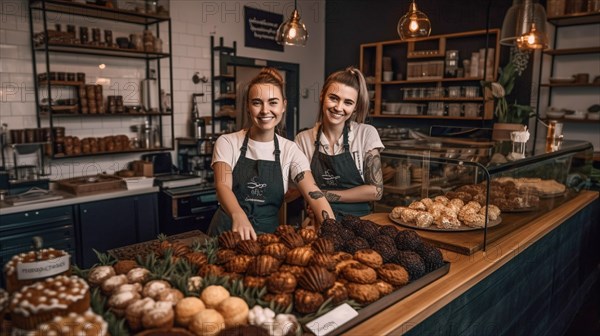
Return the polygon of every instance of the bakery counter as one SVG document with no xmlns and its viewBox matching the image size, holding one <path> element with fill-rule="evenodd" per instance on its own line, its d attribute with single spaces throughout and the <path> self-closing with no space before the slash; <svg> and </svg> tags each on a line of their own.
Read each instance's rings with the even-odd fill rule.
<svg viewBox="0 0 600 336">
<path fill-rule="evenodd" d="M 101 191 L 90 193 L 83 195 L 76 195 L 59 190 L 52 190 L 51 195 L 59 197 L 53 197 L 58 199 L 44 201 L 43 198 L 38 202 L 20 205 L 13 205 L 9 204 L 5 201 L 0 201 L 0 215 L 6 215 L 21 212 L 32 211 L 56 207 L 73 205 L 83 203 L 106 200 L 116 198 L 140 195 L 151 193 L 157 193 L 160 189 L 157 187 L 147 187 L 149 188 L 128 189 L 105 191 Z"/>
<path fill-rule="evenodd" d="M 560 335 L 569 324 L 592 285 L 600 276 L 600 256 L 597 252 L 597 243 L 600 238 L 600 226 L 597 219 L 600 215 L 599 192 L 583 191 L 571 199 L 527 222 L 487 246 L 486 250 L 480 250 L 469 256 L 443 249 L 445 260 L 451 263 L 448 274 L 375 315 L 365 322 L 351 329 L 347 334 L 362 335 L 409 334 L 413 335 L 472 334 L 545 334 L 549 332 Z M 379 224 L 393 224 L 386 213 L 375 213 L 365 217 Z"/>
</svg>

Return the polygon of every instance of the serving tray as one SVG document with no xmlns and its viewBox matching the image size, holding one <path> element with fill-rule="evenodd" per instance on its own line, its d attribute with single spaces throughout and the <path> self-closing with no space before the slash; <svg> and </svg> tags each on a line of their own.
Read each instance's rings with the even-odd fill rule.
<svg viewBox="0 0 600 336">
<path fill-rule="evenodd" d="M 124 189 L 125 187 L 124 181 L 120 177 L 112 176 L 113 175 L 98 174 L 100 175 L 86 176 L 66 179 L 57 181 L 58 187 L 63 190 L 77 195 L 101 191 Z"/>
<path fill-rule="evenodd" d="M 391 212 L 389 215 L 389 219 L 395 223 L 408 228 L 418 230 L 434 231 L 441 232 L 455 232 L 468 231 L 483 230 L 485 227 L 470 227 L 465 225 L 461 225 L 460 227 L 448 229 L 440 228 L 434 225 L 430 225 L 429 227 L 420 227 L 413 223 L 407 223 L 395 218 L 393 218 Z M 490 228 L 498 225 L 502 222 L 502 218 L 498 217 L 495 221 L 488 221 L 488 228 Z"/>
</svg>

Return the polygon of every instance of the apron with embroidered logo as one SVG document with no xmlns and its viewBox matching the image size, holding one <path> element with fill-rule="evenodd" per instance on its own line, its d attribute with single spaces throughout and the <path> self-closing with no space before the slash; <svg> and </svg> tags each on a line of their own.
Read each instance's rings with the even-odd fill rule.
<svg viewBox="0 0 600 336">
<path fill-rule="evenodd" d="M 343 132 L 343 141 L 344 151 L 336 155 L 330 155 L 323 153 L 319 150 L 321 146 L 320 139 L 322 132 L 322 126 L 319 126 L 315 143 L 315 151 L 311 163 L 311 169 L 318 187 L 322 190 L 344 190 L 365 184 L 357 168 L 349 148 L 348 133 L 348 126 L 346 125 Z M 370 207 L 368 202 L 347 203 L 335 202 L 329 202 L 338 220 L 347 214 L 358 216 L 363 216 L 370 213 Z"/>
<path fill-rule="evenodd" d="M 232 190 L 236 197 L 239 204 L 246 214 L 254 229 L 257 234 L 274 232 L 279 224 L 278 212 L 284 199 L 284 188 L 281 170 L 279 145 L 276 134 L 274 138 L 275 152 L 275 161 L 257 160 L 246 158 L 249 130 L 244 139 L 239 158 L 233 170 L 232 183 Z M 232 229 L 232 222 L 230 216 L 226 214 L 223 208 L 219 207 L 212 220 L 207 233 L 212 236 L 218 235 L 223 232 Z"/>
</svg>

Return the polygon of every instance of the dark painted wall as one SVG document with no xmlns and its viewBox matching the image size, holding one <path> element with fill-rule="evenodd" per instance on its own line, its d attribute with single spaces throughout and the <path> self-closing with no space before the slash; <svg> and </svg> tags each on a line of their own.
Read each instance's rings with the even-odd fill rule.
<svg viewBox="0 0 600 336">
<path fill-rule="evenodd" d="M 397 23 L 401 16 L 408 11 L 410 0 L 326 0 L 326 22 L 325 75 L 351 65 L 359 66 L 360 44 L 365 43 L 400 39 L 396 31 Z M 417 5 L 420 10 L 427 14 L 431 21 L 432 27 L 431 35 L 437 35 L 467 31 L 485 29 L 489 10 L 489 28 L 501 28 L 504 15 L 512 4 L 512 0 L 417 0 Z M 532 61 L 515 86 L 516 99 L 521 103 L 530 101 L 530 96 Z M 500 65 L 505 65 L 509 57 L 509 47 L 502 47 Z M 546 1 L 540 1 L 544 6 Z"/>
</svg>

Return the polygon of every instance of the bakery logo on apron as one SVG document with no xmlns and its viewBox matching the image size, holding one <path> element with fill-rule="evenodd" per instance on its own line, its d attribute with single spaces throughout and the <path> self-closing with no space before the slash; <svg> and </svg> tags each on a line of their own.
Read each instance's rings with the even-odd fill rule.
<svg viewBox="0 0 600 336">
<path fill-rule="evenodd" d="M 264 183 L 260 183 L 258 180 L 258 176 L 254 176 L 249 183 L 247 181 L 247 189 L 249 189 L 249 194 L 245 198 L 246 201 L 253 202 L 264 203 L 265 199 L 263 193 L 268 184 Z"/>
<path fill-rule="evenodd" d="M 326 169 L 322 177 L 325 182 L 325 184 L 331 186 L 335 186 L 338 184 L 337 180 L 341 177 L 337 175 L 333 175 L 332 171 L 330 169 Z"/>
</svg>

